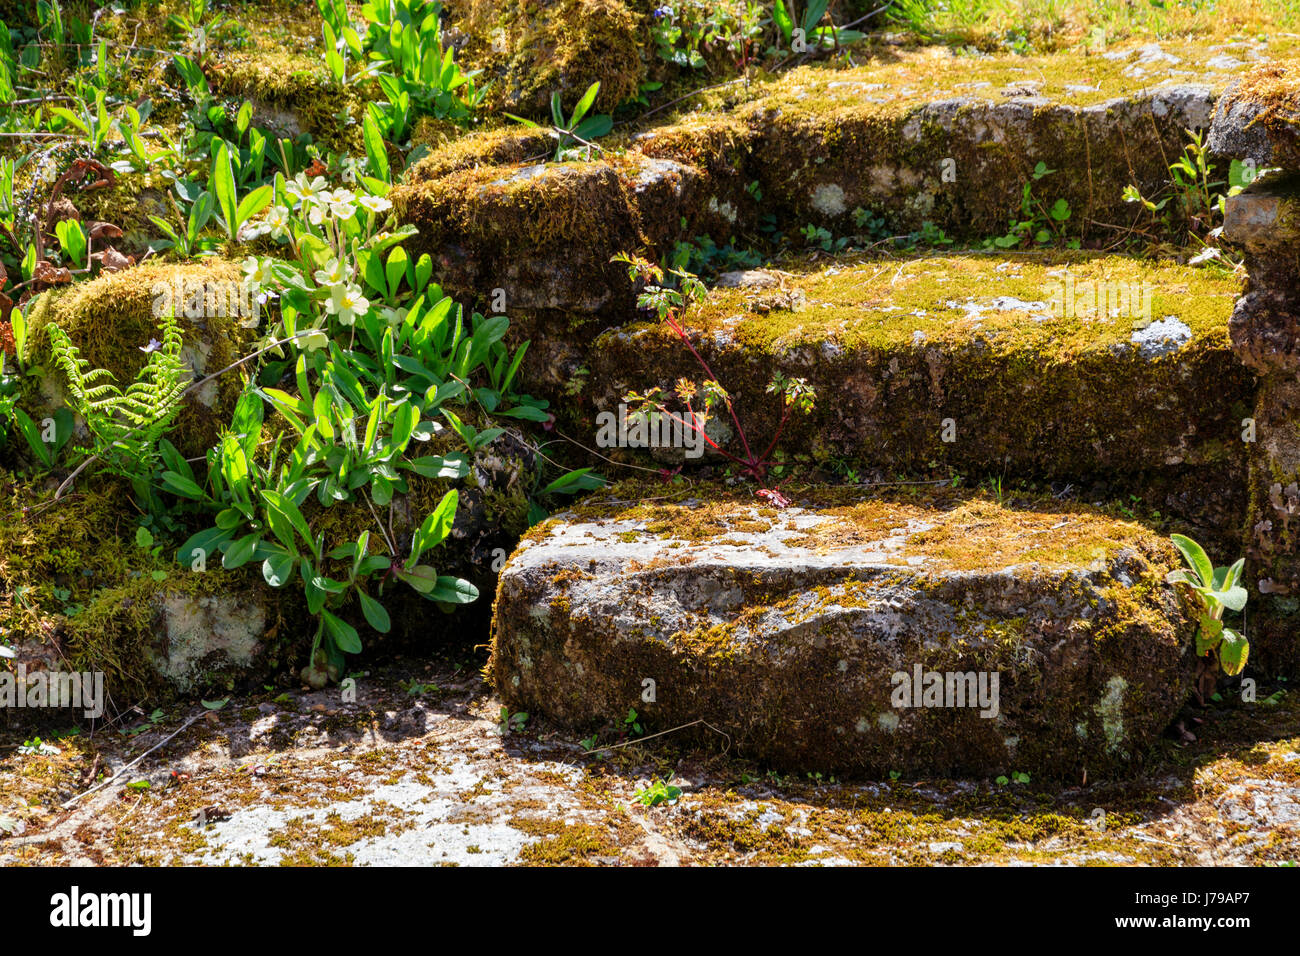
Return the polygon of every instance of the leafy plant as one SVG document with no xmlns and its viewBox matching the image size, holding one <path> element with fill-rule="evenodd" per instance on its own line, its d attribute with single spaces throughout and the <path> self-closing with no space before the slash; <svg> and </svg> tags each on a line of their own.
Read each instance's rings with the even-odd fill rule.
<svg viewBox="0 0 1300 956">
<path fill-rule="evenodd" d="M 1217 236 L 1218 228 L 1214 223 L 1221 223 L 1227 198 L 1238 194 L 1264 170 L 1257 171 L 1238 160 L 1231 161 L 1227 181 L 1211 179 L 1216 166 L 1210 162 L 1201 132 L 1187 129 L 1188 142 L 1182 155 L 1169 165 L 1170 180 L 1168 186 L 1153 198 L 1146 198 L 1134 184 L 1127 185 L 1122 193 L 1124 201 L 1138 204 L 1167 230 L 1178 224 L 1186 228 L 1191 235 L 1202 240 Z"/>
<path fill-rule="evenodd" d="M 511 713 L 508 707 L 502 706 L 499 713 L 498 730 L 502 737 L 512 733 L 518 733 L 522 731 L 529 717 L 528 713 L 522 712 Z"/>
<path fill-rule="evenodd" d="M 1022 187 L 1020 218 L 1011 220 L 1009 230 L 1006 235 L 989 240 L 990 245 L 1000 248 L 1016 247 L 1029 240 L 1042 245 L 1064 238 L 1066 224 L 1071 216 L 1071 209 L 1067 200 L 1059 198 L 1049 207 L 1034 194 L 1034 184 L 1057 172 L 1041 161 L 1036 164 L 1029 180 Z M 1077 248 L 1079 240 L 1072 240 L 1068 245 L 1072 248 Z"/>
<path fill-rule="evenodd" d="M 796 52 L 805 52 L 797 47 L 802 46 L 807 50 L 822 48 L 832 48 L 862 39 L 866 35 L 856 30 L 839 29 L 832 24 L 820 26 L 829 6 L 829 0 L 807 0 L 797 22 L 794 16 L 795 8 L 794 0 L 775 0 L 773 11 L 773 20 L 783 41 L 785 49 L 792 49 Z"/>
<path fill-rule="evenodd" d="M 561 161 L 567 158 L 590 157 L 590 150 L 599 148 L 592 141 L 610 132 L 613 124 L 612 117 L 606 114 L 588 115 L 599 92 L 600 82 L 595 82 L 585 92 L 566 121 L 560 94 L 556 92 L 552 94 L 550 102 L 552 125 L 545 130 L 557 141 L 555 160 Z M 530 128 L 543 129 L 540 125 L 530 120 L 510 114 L 506 114 L 509 118 Z"/>
<path fill-rule="evenodd" d="M 690 305 L 703 299 L 706 291 L 696 276 L 679 269 L 667 270 L 679 282 L 676 287 L 661 284 L 665 279 L 664 270 L 643 259 L 620 253 L 611 260 L 627 264 L 632 283 L 646 282 L 638 298 L 638 306 L 655 312 L 689 350 L 708 378 L 700 384 L 681 378 L 672 392 L 655 387 L 644 393 L 630 392 L 623 399 L 629 406 L 629 415 L 663 415 L 686 430 L 696 432 L 709 447 L 739 468 L 741 475 L 763 483 L 775 463 L 772 455 L 793 412 L 810 414 L 815 404 L 815 390 L 802 378 L 791 379 L 776 373 L 767 388 L 767 393 L 778 396 L 783 413 L 768 445 L 759 452 L 754 450 L 736 412 L 730 395 L 691 341 L 678 318 Z M 738 456 L 722 447 L 705 431 L 714 409 L 725 409 L 744 452 Z M 761 488 L 760 494 L 766 491 L 775 503 L 785 500 L 776 492 Z M 674 410 L 672 404 L 680 406 L 681 410 Z"/>
<path fill-rule="evenodd" d="M 115 383 L 113 373 L 101 368 L 92 369 L 65 332 L 53 323 L 47 328 L 55 364 L 64 373 L 71 402 L 84 420 L 93 440 L 90 460 L 98 459 L 106 470 L 137 480 L 151 476 L 158 453 L 158 443 L 177 414 L 191 376 L 181 357 L 183 340 L 174 315 L 164 315 L 160 320 L 161 342 L 155 340 L 145 347 L 150 355 L 133 382 L 124 391 Z"/>
<path fill-rule="evenodd" d="M 637 789 L 634 796 L 644 807 L 657 807 L 663 805 L 671 805 L 677 803 L 681 797 L 683 792 L 681 788 L 670 784 L 661 778 L 656 776 L 647 787 Z"/>
<path fill-rule="evenodd" d="M 1231 676 L 1241 673 L 1247 663 L 1249 648 L 1247 638 L 1222 623 L 1225 611 L 1242 612 L 1249 593 L 1239 584 L 1244 566 L 1244 557 L 1228 567 L 1215 568 L 1201 546 L 1187 536 L 1175 534 L 1170 538 L 1188 566 L 1171 572 L 1166 576 L 1169 583 L 1182 586 L 1197 606 L 1198 631 L 1196 637 L 1196 654 L 1212 663 L 1212 668 Z"/>
</svg>

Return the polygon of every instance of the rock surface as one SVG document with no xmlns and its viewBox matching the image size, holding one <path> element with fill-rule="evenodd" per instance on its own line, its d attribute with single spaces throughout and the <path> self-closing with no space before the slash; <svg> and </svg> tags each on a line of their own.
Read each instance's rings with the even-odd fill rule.
<svg viewBox="0 0 1300 956">
<path fill-rule="evenodd" d="M 0 865 L 382 865 L 951 865 L 1277 865 L 1300 861 L 1300 698 L 1292 693 L 1275 704 L 1241 702 L 1235 694 L 1205 713 L 1195 742 L 1160 741 L 1143 776 L 1120 782 L 1096 775 L 1056 786 L 1023 762 L 1028 782 L 954 781 L 894 773 L 850 784 L 824 772 L 781 776 L 737 757 L 683 753 L 674 734 L 589 753 L 568 733 L 532 715 L 521 730 L 500 734 L 500 700 L 476 677 L 477 659 L 428 665 L 410 663 L 359 677 L 354 701 L 341 700 L 338 689 L 313 693 L 279 688 L 233 699 L 221 711 L 180 710 L 62 739 L 46 733 L 43 749 L 19 746 L 30 737 L 0 732 Z M 677 802 L 648 808 L 636 797 L 658 776 L 683 790 Z M 612 725 L 597 735 L 601 748 L 621 740 Z M 86 796 L 100 774 L 109 784 Z"/>
<path fill-rule="evenodd" d="M 1295 61 L 1264 66 L 1244 77 L 1215 114 L 1210 140 L 1234 158 L 1253 161 L 1257 167 L 1279 166 L 1227 200 L 1223 238 L 1243 252 L 1249 279 L 1245 294 L 1237 301 L 1230 323 L 1232 345 L 1244 364 L 1259 376 L 1253 415 L 1243 423 L 1252 436 L 1248 486 L 1249 502 L 1244 528 L 1248 583 L 1252 586 L 1253 628 L 1250 635 L 1252 660 L 1266 673 L 1294 673 L 1300 666 L 1300 542 L 1294 524 L 1300 505 L 1300 390 L 1295 377 L 1300 361 L 1300 236 L 1295 214 L 1300 207 L 1300 143 L 1295 122 L 1300 115 L 1300 66 Z"/>
<path fill-rule="evenodd" d="M 1137 525 L 1113 522 L 1089 511 L 1005 510 L 987 501 L 942 495 L 926 503 L 882 496 L 837 500 L 812 494 L 807 506 L 777 511 L 734 497 L 637 506 L 616 496 L 549 521 L 528 536 L 503 570 L 497 594 L 491 674 L 507 705 L 582 730 L 634 707 L 663 728 L 704 721 L 744 753 L 792 770 L 880 773 L 888 769 L 966 774 L 1004 773 L 1023 761 L 1057 776 L 1115 771 L 1139 758 L 1187 698 L 1191 633 L 1163 575 L 1171 566 L 1169 546 Z M 942 698 L 922 697 L 934 674 L 980 674 L 981 706 L 962 705 L 955 680 L 941 676 Z"/>
</svg>

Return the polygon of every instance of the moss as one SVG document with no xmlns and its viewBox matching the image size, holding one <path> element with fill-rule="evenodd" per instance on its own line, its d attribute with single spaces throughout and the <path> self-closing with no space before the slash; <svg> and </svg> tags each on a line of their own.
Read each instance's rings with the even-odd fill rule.
<svg viewBox="0 0 1300 956">
<path fill-rule="evenodd" d="M 419 160 L 407 173 L 406 181 L 412 183 L 431 182 L 453 173 L 482 166 L 502 166 L 544 161 L 552 155 L 555 141 L 543 133 L 519 127 L 502 127 L 468 134 L 445 143 Z"/>
<path fill-rule="evenodd" d="M 710 731 L 685 732 L 691 743 L 720 744 L 712 727 L 726 732 L 732 745 L 785 766 L 814 763 L 837 770 L 1014 768 L 1018 758 L 1056 775 L 1131 765 L 1186 697 L 1189 628 L 1163 576 L 1176 564 L 1170 544 L 1136 524 L 1043 497 L 1004 507 L 985 497 L 936 486 L 904 491 L 785 487 L 798 509 L 763 516 L 749 493 L 625 484 L 529 532 L 531 541 L 548 541 L 558 522 L 578 523 L 610 551 L 605 565 L 550 540 L 548 558 L 502 578 L 493 630 L 492 680 L 510 708 L 541 713 L 582 733 L 638 698 L 642 677 L 652 675 L 673 694 L 645 707 L 647 718 L 673 727 L 706 719 Z M 995 722 L 958 707 L 937 718 L 913 709 L 899 717 L 886 678 L 902 661 L 940 672 L 998 672 L 1003 708 Z M 722 542 L 748 524 L 748 559 L 732 564 Z M 664 621 L 647 617 L 655 594 L 674 595 Z M 1118 704 L 1104 700 L 1109 676 L 1122 676 L 1127 691 Z M 628 606 L 612 621 L 593 609 L 620 600 Z M 592 572 L 593 582 L 562 573 L 574 567 Z M 676 552 L 665 546 L 680 539 L 693 546 Z"/>
<path fill-rule="evenodd" d="M 1251 124 L 1260 123 L 1270 130 L 1295 135 L 1300 125 L 1300 59 L 1274 59 L 1256 66 L 1246 73 L 1234 89 L 1234 99 L 1252 104 L 1257 110 Z"/>
<path fill-rule="evenodd" d="M 1109 256 L 1026 254 L 999 261 L 980 256 L 942 256 L 898 261 L 848 255 L 814 265 L 795 262 L 770 274 L 781 289 L 717 289 L 682 321 L 693 343 L 731 394 L 751 443 L 762 445 L 776 430 L 781 408 L 765 391 L 774 373 L 806 379 L 818 394 L 812 414 L 793 416 L 782 435 L 782 450 L 820 462 L 836 460 L 891 475 L 1004 474 L 1077 480 L 1105 471 L 1107 480 L 1172 467 L 1211 467 L 1219 480 L 1239 485 L 1245 458 L 1236 407 L 1250 407 L 1254 380 L 1230 348 L 1227 327 L 1239 281 L 1176 265 Z M 581 408 L 613 409 L 630 389 L 667 388 L 681 378 L 699 379 L 699 367 L 673 331 L 660 323 L 639 323 L 604 332 L 585 357 L 593 374 Z M 1118 291 L 1121 287 L 1151 307 L 1114 315 L 1083 313 L 1083 289 Z M 1187 339 L 1163 356 L 1138 347 L 1147 325 L 1165 320 Z M 1064 299 L 1067 280 L 1076 293 L 1076 314 L 1051 315 L 1051 297 Z M 1213 382 L 1222 403 L 1203 400 L 1206 382 Z M 578 417 L 589 437 L 596 428 L 593 414 Z M 1169 497 L 1153 485 L 1148 501 Z"/>
<path fill-rule="evenodd" d="M 604 829 L 588 824 L 566 825 L 556 832 L 522 848 L 520 855 L 521 862 L 531 865 L 555 866 L 560 865 L 591 865 L 592 858 L 618 856 L 618 846 Z M 511 823 L 517 828 L 525 828 L 528 823 L 517 818 Z"/>
<path fill-rule="evenodd" d="M 262 591 L 263 585 L 250 568 L 230 573 L 216 566 L 201 574 L 187 572 L 135 545 L 136 520 L 123 505 L 132 495 L 123 483 L 101 477 L 55 502 L 33 485 L 6 479 L 4 516 L 0 523 L 0 628 L 31 648 L 54 644 L 69 670 L 104 672 L 107 692 L 117 703 L 169 699 L 176 691 L 161 676 L 155 661 L 163 635 L 159 625 L 160 603 L 165 596 L 201 598 L 251 587 Z M 272 601 L 265 637 L 265 667 L 273 666 L 279 652 L 291 657 L 301 631 L 299 618 L 284 627 L 284 608 Z M 199 689 L 227 687 L 233 672 L 212 660 Z"/>
<path fill-rule="evenodd" d="M 92 368 L 107 368 L 120 388 L 126 388 L 149 360 L 141 348 L 158 335 L 158 320 L 153 313 L 160 289 L 203 287 L 210 298 L 237 289 L 244 279 L 236 264 L 216 259 L 189 265 L 146 264 L 118 273 L 104 274 L 91 281 L 45 292 L 30 305 L 28 318 L 31 331 L 27 345 L 27 362 L 41 366 L 52 380 L 62 382 L 51 358 L 46 327 L 56 323 L 71 339 Z M 186 348 L 185 360 L 199 377 L 220 371 L 241 358 L 256 332 L 243 326 L 240 315 L 217 315 L 216 297 L 204 302 L 206 316 L 194 318 L 177 315 Z M 201 455 L 215 442 L 218 432 L 227 425 L 243 384 L 239 369 L 226 374 L 187 397 L 169 437 L 189 457 Z M 174 302 L 179 312 L 183 312 L 182 303 Z M 221 303 L 228 307 L 229 295 Z"/>
<path fill-rule="evenodd" d="M 621 0 L 511 0 L 505 4 L 479 0 L 453 6 L 454 24 L 466 37 L 464 60 L 497 80 L 490 99 L 498 107 L 539 117 L 547 113 L 551 92 L 560 91 L 569 110 L 593 81 L 602 83 L 595 108 L 605 113 L 636 96 L 645 72 L 639 36 L 640 16 Z"/>
</svg>

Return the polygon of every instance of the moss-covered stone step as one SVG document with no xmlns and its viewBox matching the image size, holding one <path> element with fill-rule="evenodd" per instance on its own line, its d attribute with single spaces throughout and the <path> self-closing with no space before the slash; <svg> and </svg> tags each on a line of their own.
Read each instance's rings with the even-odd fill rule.
<svg viewBox="0 0 1300 956">
<path fill-rule="evenodd" d="M 609 256 L 634 244 L 660 255 L 678 241 L 709 234 L 720 246 L 734 236 L 756 235 L 764 216 L 791 236 L 811 223 L 840 235 L 863 233 L 864 214 L 890 234 L 918 229 L 927 221 L 955 236 L 979 238 L 1004 235 L 1012 218 L 1021 219 L 1025 185 L 1029 184 L 1039 217 L 1063 200 L 1070 213 L 1060 224 L 1070 235 L 1090 238 L 1130 226 L 1143 211 L 1122 198 L 1130 183 L 1152 196 L 1167 187 L 1170 163 L 1184 152 L 1188 130 L 1207 129 L 1217 94 L 1252 63 L 1287 46 L 1276 44 L 1129 46 L 1102 55 L 962 56 L 945 47 L 893 52 L 861 67 L 807 66 L 749 86 L 735 84 L 692 100 L 693 110 L 650 125 L 631 123 L 589 162 L 550 163 L 554 142 L 533 132 L 497 129 L 471 135 L 419 161 L 392 195 L 400 219 L 421 229 L 411 246 L 439 262 L 438 279 L 458 294 L 475 296 L 503 288 L 509 308 L 612 314 L 631 308 L 631 298 Z M 559 278 L 547 282 L 541 264 L 558 266 Z"/>
<path fill-rule="evenodd" d="M 530 533 L 503 569 L 497 594 L 490 674 L 509 709 L 543 715 L 576 731 L 594 728 L 634 708 L 652 732 L 688 725 L 706 738 L 720 730 L 738 752 L 796 771 L 883 773 L 887 771 L 990 775 L 1025 767 L 1062 778 L 1115 773 L 1138 759 L 1186 701 L 1193 662 L 1190 627 L 1163 575 L 1175 565 L 1170 545 L 1141 526 L 1053 503 L 1014 510 L 952 491 L 868 496 L 823 489 L 788 491 L 795 504 L 779 511 L 742 492 L 732 494 L 624 486 L 546 522 Z"/>
<path fill-rule="evenodd" d="M 1253 400 L 1252 377 L 1231 352 L 1227 326 L 1240 280 L 1164 261 L 1139 261 L 1116 256 L 1029 255 L 1006 258 L 963 255 L 896 260 L 852 257 L 723 276 L 734 288 L 716 288 L 684 321 L 689 337 L 732 396 L 750 438 L 765 446 L 781 415 L 781 405 L 764 390 L 775 374 L 804 378 L 816 388 L 817 404 L 808 417 L 794 416 L 781 439 L 784 450 L 820 461 L 838 459 L 895 473 L 945 466 L 970 475 L 1003 472 L 1058 478 L 1164 472 L 1192 467 L 1218 469 L 1226 484 L 1240 481 L 1245 456 L 1241 430 Z M 689 351 L 665 323 L 647 322 L 605 331 L 581 355 L 581 392 L 560 401 L 592 442 L 598 438 L 599 412 L 616 410 L 628 391 L 655 386 L 671 390 L 682 376 L 699 382 L 704 376 Z"/>
</svg>

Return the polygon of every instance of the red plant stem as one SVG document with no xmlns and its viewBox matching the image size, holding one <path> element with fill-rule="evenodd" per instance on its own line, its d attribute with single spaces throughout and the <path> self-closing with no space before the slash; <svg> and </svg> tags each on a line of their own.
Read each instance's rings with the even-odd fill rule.
<svg viewBox="0 0 1300 956">
<path fill-rule="evenodd" d="M 718 380 L 716 375 L 692 344 L 670 310 L 668 314 L 668 324 L 688 348 L 712 381 Z M 762 463 L 755 460 L 747 441 L 748 440 L 728 397 L 727 402 L 727 409 L 742 443 L 748 460 L 744 463 L 752 469 Z"/>
<path fill-rule="evenodd" d="M 675 415 L 661 404 L 656 404 L 656 408 L 670 420 L 681 424 L 683 428 L 689 428 L 699 433 L 709 445 L 726 458 L 752 471 L 752 463 L 743 460 L 728 452 L 722 448 L 708 436 L 703 427 L 694 422 L 695 414 L 692 410 L 692 422 L 688 423 Z"/>
<path fill-rule="evenodd" d="M 776 446 L 783 430 L 789 418 L 790 412 L 790 405 L 786 404 L 781 418 L 775 433 L 770 444 L 763 454 L 763 460 L 766 461 Z"/>
</svg>

